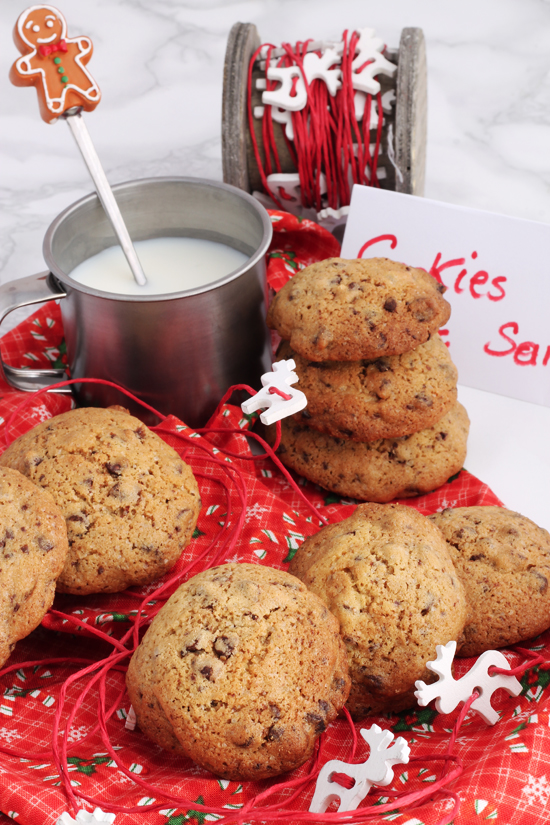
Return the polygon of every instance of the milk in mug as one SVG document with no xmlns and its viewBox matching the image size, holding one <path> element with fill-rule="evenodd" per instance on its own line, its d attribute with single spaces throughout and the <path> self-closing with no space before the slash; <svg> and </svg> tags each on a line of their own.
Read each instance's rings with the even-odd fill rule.
<svg viewBox="0 0 550 825">
<path fill-rule="evenodd" d="M 84 285 L 107 292 L 128 295 L 155 295 L 173 293 L 203 287 L 220 279 L 243 266 L 248 259 L 247 255 L 225 244 L 209 240 L 186 237 L 165 237 L 138 241 L 133 244 L 147 278 L 147 285 L 141 286 L 136 283 L 121 247 L 117 245 L 110 247 L 82 262 L 70 274 L 71 278 Z"/>
</svg>

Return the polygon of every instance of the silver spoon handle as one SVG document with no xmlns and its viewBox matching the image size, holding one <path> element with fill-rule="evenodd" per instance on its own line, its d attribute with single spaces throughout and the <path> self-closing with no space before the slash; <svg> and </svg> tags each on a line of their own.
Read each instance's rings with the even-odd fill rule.
<svg viewBox="0 0 550 825">
<path fill-rule="evenodd" d="M 140 286 L 147 285 L 147 280 L 118 206 L 86 126 L 79 110 L 75 111 L 68 110 L 64 115 L 94 183 L 98 196 L 115 232 L 130 267 L 135 280 Z"/>
</svg>

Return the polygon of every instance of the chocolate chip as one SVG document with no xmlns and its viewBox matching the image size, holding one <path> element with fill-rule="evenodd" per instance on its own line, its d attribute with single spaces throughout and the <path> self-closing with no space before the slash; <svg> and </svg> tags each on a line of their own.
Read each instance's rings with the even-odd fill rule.
<svg viewBox="0 0 550 825">
<path fill-rule="evenodd" d="M 409 310 L 415 320 L 421 323 L 431 321 L 434 317 L 436 313 L 435 309 L 430 300 L 426 298 L 419 298 L 409 304 Z"/>
<path fill-rule="evenodd" d="M 212 678 L 212 667 L 207 665 L 200 669 L 200 673 L 204 676 L 209 680 L 213 679 Z"/>
<path fill-rule="evenodd" d="M 367 668 L 359 668 L 364 671 L 362 674 L 362 679 L 369 684 L 375 689 L 379 689 L 380 690 L 384 688 L 384 680 L 379 676 L 375 674 L 365 672 Z"/>
<path fill-rule="evenodd" d="M 283 737 L 285 729 L 281 726 L 272 725 L 269 729 L 265 739 L 268 741 L 279 741 Z"/>
<path fill-rule="evenodd" d="M 122 466 L 120 462 L 114 463 L 106 462 L 105 467 L 110 475 L 117 477 L 122 474 Z"/>
<path fill-rule="evenodd" d="M 387 311 L 390 312 L 395 312 L 395 311 L 397 307 L 397 303 L 396 301 L 392 296 L 385 301 L 383 308 Z"/>
<path fill-rule="evenodd" d="M 435 595 L 429 592 L 427 595 L 425 607 L 421 611 L 421 615 L 423 616 L 427 615 L 437 602 L 437 599 Z"/>
<path fill-rule="evenodd" d="M 50 551 L 54 548 L 54 543 L 50 540 L 40 536 L 37 540 L 38 545 L 41 550 L 46 553 Z"/>
<path fill-rule="evenodd" d="M 235 648 L 237 636 L 230 637 L 225 635 L 216 638 L 214 645 L 214 651 L 218 657 L 224 661 L 230 658 Z"/>
<path fill-rule="evenodd" d="M 142 441 L 145 439 L 146 435 L 146 431 L 144 427 L 143 426 L 134 431 L 136 435 L 137 435 L 138 439 Z"/>
<path fill-rule="evenodd" d="M 427 397 L 423 392 L 419 394 L 415 395 L 415 399 L 418 403 L 418 405 L 424 406 L 429 408 L 433 406 L 433 402 L 431 398 Z"/>
<path fill-rule="evenodd" d="M 189 634 L 185 642 L 185 650 L 188 652 L 196 652 L 200 650 L 206 650 L 209 644 L 212 635 L 205 629 L 197 630 L 194 634 Z M 182 656 L 186 654 L 180 653 Z"/>
<path fill-rule="evenodd" d="M 313 725 L 314 729 L 316 733 L 323 733 L 327 726 L 325 719 L 317 713 L 309 712 L 305 716 L 306 721 Z"/>
<path fill-rule="evenodd" d="M 98 575 L 102 575 L 105 571 L 105 569 L 103 566 L 99 566 L 97 571 Z"/>
<path fill-rule="evenodd" d="M 539 585 L 539 592 L 542 594 L 546 594 L 548 587 L 548 582 L 547 578 L 543 574 L 536 570 L 532 569 L 529 572 L 536 577 Z"/>
<path fill-rule="evenodd" d="M 27 544 L 21 546 L 21 552 L 25 553 L 25 554 L 29 552 L 29 549 Z"/>
</svg>

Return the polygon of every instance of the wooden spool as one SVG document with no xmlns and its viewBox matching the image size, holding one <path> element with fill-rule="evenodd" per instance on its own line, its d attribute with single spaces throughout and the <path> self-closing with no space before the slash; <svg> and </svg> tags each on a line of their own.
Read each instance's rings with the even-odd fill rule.
<svg viewBox="0 0 550 825">
<path fill-rule="evenodd" d="M 395 91 L 395 100 L 390 114 L 384 113 L 381 148 L 377 169 L 384 170 L 379 177 L 380 187 L 403 193 L 423 195 L 425 174 L 427 104 L 427 81 L 425 43 L 421 28 L 404 28 L 402 32 L 398 50 L 386 49 L 385 56 L 398 67 L 392 78 L 378 74 L 382 94 L 391 89 Z M 225 56 L 222 117 L 222 148 L 224 181 L 250 193 L 263 190 L 250 136 L 247 109 L 249 63 L 254 53 L 261 43 L 257 28 L 251 23 L 235 23 L 230 32 Z M 274 123 L 275 137 L 283 172 L 296 172 L 279 123 Z M 265 76 L 256 63 L 253 72 L 252 107 L 260 106 L 262 92 L 256 88 L 256 79 Z M 261 156 L 265 158 L 262 141 L 261 120 L 254 118 L 254 129 Z M 393 146 L 393 164 L 388 153 L 390 128 Z"/>
</svg>

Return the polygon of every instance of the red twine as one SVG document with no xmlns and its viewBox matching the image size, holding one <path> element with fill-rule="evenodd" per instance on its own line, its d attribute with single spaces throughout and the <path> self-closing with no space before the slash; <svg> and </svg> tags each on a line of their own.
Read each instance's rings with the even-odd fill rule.
<svg viewBox="0 0 550 825">
<path fill-rule="evenodd" d="M 277 67 L 298 66 L 307 91 L 307 104 L 302 110 L 291 113 L 294 141 L 288 140 L 284 126 L 283 135 L 294 165 L 299 175 L 302 207 L 320 210 L 327 205 L 335 210 L 350 203 L 352 184 L 357 183 L 368 186 L 379 186 L 377 170 L 381 144 L 383 121 L 381 93 L 376 94 L 378 120 L 372 155 L 370 134 L 372 95 L 367 93 L 361 128 L 355 113 L 355 91 L 352 85 L 352 63 L 356 54 L 359 35 L 355 31 L 348 37 L 347 29 L 343 34 L 343 51 L 341 59 L 342 84 L 335 96 L 331 96 L 324 81 L 317 78 L 309 85 L 303 66 L 303 61 L 309 41 L 299 42 L 294 46 L 283 42 L 284 54 L 277 61 Z M 276 193 L 270 187 L 266 177 L 274 172 L 281 172 L 281 164 L 275 138 L 271 105 L 265 105 L 261 125 L 264 160 L 256 136 L 252 103 L 252 82 L 254 65 L 264 49 L 266 66 L 265 87 L 268 92 L 276 88 L 278 82 L 269 80 L 267 70 L 272 60 L 273 44 L 264 44 L 257 49 L 251 59 L 248 71 L 248 124 L 253 150 L 263 187 L 280 210 L 286 211 L 282 201 L 293 199 L 281 186 Z M 321 174 L 326 178 L 326 203 L 322 203 Z M 294 77 L 290 94 L 294 97 L 298 77 Z M 368 60 L 355 73 L 360 73 L 372 61 Z"/>
</svg>

